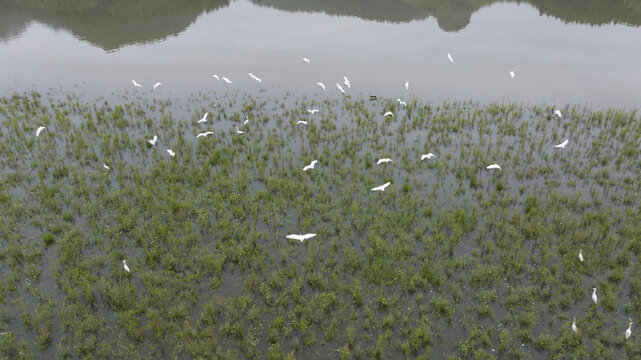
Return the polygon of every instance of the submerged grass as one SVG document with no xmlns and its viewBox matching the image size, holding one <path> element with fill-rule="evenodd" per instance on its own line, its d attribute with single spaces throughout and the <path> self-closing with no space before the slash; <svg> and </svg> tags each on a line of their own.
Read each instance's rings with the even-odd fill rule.
<svg viewBox="0 0 641 360">
<path fill-rule="evenodd" d="M 554 107 L 464 102 L 431 103 L 414 99 L 402 108 L 391 98 L 372 103 L 361 98 L 322 99 L 287 96 L 198 93 L 180 103 L 119 93 L 115 99 L 87 101 L 75 93 L 52 97 L 31 93 L 0 97 L 0 216 L 0 358 L 48 358 L 397 359 L 409 358 L 488 359 L 641 358 L 639 336 L 623 339 L 628 320 L 641 321 L 641 218 L 638 201 L 641 124 L 634 110 L 595 111 L 565 106 L 563 120 L 553 116 Z M 286 240 L 287 233 L 318 233 L 304 244 Z M 390 181 L 387 191 L 375 194 L 368 189 Z M 320 161 L 312 171 L 301 171 L 313 158 Z M 207 110 L 212 115 L 206 124 L 195 124 Z M 499 162 L 503 171 L 487 171 L 486 165 Z M 597 287 L 599 304 L 591 303 L 591 288 Z M 567 138 L 571 140 L 566 150 L 552 147 Z M 381 157 L 392 157 L 393 163 L 375 165 Z M 195 134 L 213 130 L 213 135 L 196 139 Z M 160 138 L 154 147 L 145 140 L 155 135 Z M 569 329 L 576 315 L 578 335 Z M 126 259 L 132 272 L 124 272 L 121 260 Z M 308 115 L 307 108 L 320 108 L 319 114 Z M 429 151 L 437 157 L 419 161 Z M 35 138 L 37 126 L 48 128 Z M 235 125 L 247 133 L 236 135 Z M 577 260 L 581 248 L 586 261 Z M 382 117 L 389 109 L 395 116 Z"/>
</svg>

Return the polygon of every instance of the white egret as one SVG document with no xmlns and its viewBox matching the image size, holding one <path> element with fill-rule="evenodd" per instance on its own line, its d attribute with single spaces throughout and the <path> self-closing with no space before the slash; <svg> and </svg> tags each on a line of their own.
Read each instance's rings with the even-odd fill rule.
<svg viewBox="0 0 641 360">
<path fill-rule="evenodd" d="M 400 105 L 404 107 L 407 105 L 406 102 L 402 101 L 399 97 L 399 99 L 397 99 L 397 101 L 399 104 Z"/>
<path fill-rule="evenodd" d="M 429 154 L 425 154 L 421 155 L 421 161 L 427 158 L 428 159 L 430 159 L 435 156 L 433 153 L 427 153 Z"/>
<path fill-rule="evenodd" d="M 298 240 L 301 242 L 303 242 L 305 240 L 315 237 L 317 235 L 314 233 L 310 233 L 306 234 L 291 234 L 286 236 L 286 238 L 291 239 Z"/>
<path fill-rule="evenodd" d="M 203 117 L 199 120 L 198 119 L 197 123 L 202 123 L 207 121 L 208 112 L 206 112 Z"/>
<path fill-rule="evenodd" d="M 308 123 L 309 122 L 300 120 L 296 123 L 296 125 L 305 124 L 303 125 L 308 125 Z"/>
<path fill-rule="evenodd" d="M 344 78 L 344 84 L 349 88 L 351 88 L 351 82 L 349 80 L 345 75 Z"/>
<path fill-rule="evenodd" d="M 405 82 L 404 85 L 405 89 L 408 90 L 409 90 L 409 82 Z"/>
<path fill-rule="evenodd" d="M 123 266 L 125 271 L 130 272 L 130 269 L 126 263 L 126 260 L 121 261 L 123 262 Z"/>
<path fill-rule="evenodd" d="M 47 128 L 43 126 L 40 127 L 38 127 L 36 131 L 36 137 L 38 137 L 43 130 Z"/>
<path fill-rule="evenodd" d="M 574 316 L 573 322 L 571 326 L 571 328 L 574 333 L 577 333 L 578 331 L 578 329 L 576 325 L 576 319 Z"/>
<path fill-rule="evenodd" d="M 143 86 L 139 84 L 134 80 L 132 80 L 133 86 L 136 87 L 141 87 Z"/>
<path fill-rule="evenodd" d="M 225 77 L 222 77 L 222 79 L 225 83 L 230 84 L 232 84 L 232 81 Z"/>
<path fill-rule="evenodd" d="M 514 78 L 515 76 L 515 72 L 513 71 L 509 71 L 509 76 L 510 78 Z"/>
<path fill-rule="evenodd" d="M 236 126 L 236 133 L 238 134 L 242 134 L 245 132 L 240 130 L 239 130 L 238 126 Z"/>
<path fill-rule="evenodd" d="M 387 111 L 384 115 L 384 117 L 391 116 L 393 117 L 394 115 L 391 111 Z"/>
<path fill-rule="evenodd" d="M 314 169 L 315 164 L 319 161 L 315 160 L 312 160 L 314 161 L 311 161 L 311 163 L 303 168 L 303 171 L 306 171 L 310 169 Z"/>
<path fill-rule="evenodd" d="M 377 161 L 377 165 L 383 163 L 393 162 L 392 159 L 388 158 L 382 158 Z"/>
<path fill-rule="evenodd" d="M 173 150 L 169 149 L 167 149 L 167 152 L 171 157 L 175 157 L 175 152 Z"/>
<path fill-rule="evenodd" d="M 157 140 L 158 139 L 156 135 L 153 136 L 155 137 L 151 138 L 153 139 L 147 140 L 152 146 L 155 145 L 155 144 Z"/>
<path fill-rule="evenodd" d="M 499 165 L 495 163 L 496 164 L 492 164 L 486 167 L 486 169 L 497 169 L 502 170 L 500 166 Z"/>
<path fill-rule="evenodd" d="M 250 78 L 251 78 L 259 83 L 262 83 L 262 80 L 253 74 L 251 73 L 249 73 Z"/>
<path fill-rule="evenodd" d="M 308 111 L 307 109 L 308 113 L 313 114 L 317 113 L 320 111 L 317 109 L 308 109 Z"/>
<path fill-rule="evenodd" d="M 246 118 L 244 122 L 243 121 L 243 126 L 247 125 L 249 121 L 248 117 L 246 114 Z"/>
<path fill-rule="evenodd" d="M 321 82 L 317 82 L 316 84 L 323 89 L 324 92 L 326 89 L 325 85 Z"/>
<path fill-rule="evenodd" d="M 156 82 L 158 83 L 154 84 L 153 89 L 154 91 L 159 87 L 163 85 L 161 82 Z"/>
<path fill-rule="evenodd" d="M 344 95 L 345 93 L 345 92 L 341 85 L 338 83 L 336 83 L 336 85 L 339 91 L 340 90 Z"/>
<path fill-rule="evenodd" d="M 566 148 L 564 147 L 568 144 L 569 140 L 570 139 L 567 139 L 565 140 L 561 143 L 557 145 L 553 146 L 556 148 Z"/>
<path fill-rule="evenodd" d="M 631 329 L 633 322 L 629 322 L 629 326 L 626 331 L 625 334 L 625 338 L 626 340 L 630 338 L 632 331 Z"/>
<path fill-rule="evenodd" d="M 209 135 L 213 135 L 214 133 L 213 131 L 210 131 L 206 132 L 200 133 L 196 135 L 197 138 L 201 137 L 205 137 Z"/>
<path fill-rule="evenodd" d="M 385 191 L 385 189 L 392 183 L 388 182 L 380 186 L 372 188 L 371 191 Z"/>
<path fill-rule="evenodd" d="M 304 57 L 303 59 L 302 57 L 302 61 L 308 64 L 310 63 L 310 60 L 309 59 Z"/>
<path fill-rule="evenodd" d="M 557 117 L 562 118 L 562 114 L 560 110 L 558 110 L 558 109 L 554 111 L 554 115 L 559 116 Z"/>
<path fill-rule="evenodd" d="M 103 168 L 107 170 L 110 170 L 110 167 L 103 163 Z"/>
<path fill-rule="evenodd" d="M 217 80 L 220 80 L 220 77 L 218 75 L 215 74 L 211 76 Z"/>
<path fill-rule="evenodd" d="M 592 299 L 595 304 L 597 304 L 598 300 L 598 298 L 596 294 L 596 288 L 593 288 Z"/>
<path fill-rule="evenodd" d="M 580 262 L 583 262 L 584 261 L 584 257 L 582 253 L 582 251 L 583 250 L 579 249 L 579 255 L 578 255 Z"/>
<path fill-rule="evenodd" d="M 450 62 L 453 63 L 454 61 L 452 55 L 449 53 L 448 52 L 447 56 Z"/>
</svg>

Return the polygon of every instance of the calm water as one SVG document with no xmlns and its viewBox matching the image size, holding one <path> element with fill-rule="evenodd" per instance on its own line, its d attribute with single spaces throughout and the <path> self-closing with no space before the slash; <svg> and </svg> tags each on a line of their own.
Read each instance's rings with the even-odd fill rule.
<svg viewBox="0 0 641 360">
<path fill-rule="evenodd" d="M 490 0 L 344 1 L 333 0 L 177 1 L 139 1 L 132 5 L 126 1 L 72 1 L 48 2 L 0 0 L 0 90 L 10 90 L 79 85 L 85 91 L 102 93 L 130 88 L 132 78 L 145 86 L 140 91 L 149 91 L 156 81 L 163 82 L 162 93 L 174 95 L 206 89 L 222 89 L 226 85 L 213 79 L 213 73 L 233 80 L 232 89 L 252 91 L 256 89 L 316 94 L 321 90 L 314 83 L 325 82 L 329 95 L 340 96 L 335 84 L 347 76 L 353 86 L 347 93 L 404 97 L 475 99 L 482 101 L 503 101 L 546 102 L 560 104 L 581 102 L 596 106 L 636 106 L 641 101 L 641 6 L 635 2 L 584 0 L 561 1 L 539 0 L 496 2 Z M 250 71 L 263 80 L 260 85 L 249 78 Z M 302 61 L 303 56 L 311 59 L 310 65 Z M 407 81 L 411 83 L 408 91 L 402 85 Z M 454 63 L 448 60 L 447 53 L 452 53 Z M 512 80 L 508 74 L 512 69 L 516 75 Z"/>
</svg>

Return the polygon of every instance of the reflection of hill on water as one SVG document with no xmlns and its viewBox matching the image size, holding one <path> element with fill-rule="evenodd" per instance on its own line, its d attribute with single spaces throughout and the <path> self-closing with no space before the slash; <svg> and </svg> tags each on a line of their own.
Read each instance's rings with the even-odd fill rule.
<svg viewBox="0 0 641 360">
<path fill-rule="evenodd" d="M 66 29 L 78 37 L 107 50 L 113 50 L 128 44 L 153 42 L 184 31 L 200 14 L 229 5 L 230 0 L 136 0 L 64 0 L 52 1 L 30 0 L 0 0 L 0 39 L 9 39 L 20 33 L 30 21 L 35 20 L 57 28 Z M 436 18 L 440 27 L 446 31 L 459 31 L 467 26 L 473 13 L 485 6 L 495 3 L 500 0 L 250 0 L 256 5 L 294 12 L 318 12 L 340 16 L 353 16 L 373 21 L 404 22 L 432 17 Z M 567 22 L 599 25 L 614 22 L 637 26 L 641 25 L 641 1 L 619 0 L 503 0 L 508 3 L 525 3 L 536 7 L 541 13 Z"/>
</svg>

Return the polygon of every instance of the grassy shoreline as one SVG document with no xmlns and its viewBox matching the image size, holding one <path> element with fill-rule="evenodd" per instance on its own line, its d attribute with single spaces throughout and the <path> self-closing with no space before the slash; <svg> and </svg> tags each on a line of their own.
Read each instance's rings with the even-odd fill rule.
<svg viewBox="0 0 641 360">
<path fill-rule="evenodd" d="M 0 357 L 5 358 L 283 358 L 400 359 L 409 358 L 482 359 L 641 358 L 641 347 L 634 330 L 629 340 L 623 339 L 629 318 L 638 324 L 641 305 L 639 185 L 641 124 L 635 110 L 563 108 L 563 119 L 556 118 L 553 107 L 453 102 L 431 103 L 411 98 L 403 108 L 393 99 L 336 98 L 319 101 L 293 96 L 194 94 L 187 103 L 142 98 L 85 102 L 72 94 L 52 101 L 34 93 L 0 97 L 1 204 L 0 247 Z M 287 240 L 285 234 L 315 232 L 319 235 L 303 243 Z M 301 171 L 313 158 L 320 160 L 315 170 Z M 369 190 L 388 181 L 392 183 L 384 193 Z M 591 303 L 591 288 L 598 288 L 599 304 Z M 500 163 L 502 171 L 488 171 L 486 165 Z M 569 137 L 566 150 L 552 147 Z M 196 124 L 206 111 L 210 114 L 208 123 Z M 430 151 L 437 157 L 421 161 L 420 156 Z M 375 165 L 383 157 L 393 158 L 393 163 Z M 579 334 L 569 329 L 575 315 Z M 124 272 L 121 260 L 126 259 L 132 273 Z M 153 147 L 146 141 L 155 135 L 160 139 Z M 214 131 L 209 137 L 195 138 L 203 131 Z M 585 262 L 578 261 L 578 248 L 583 250 Z M 47 127 L 37 138 L 34 132 L 39 126 Z"/>
</svg>

